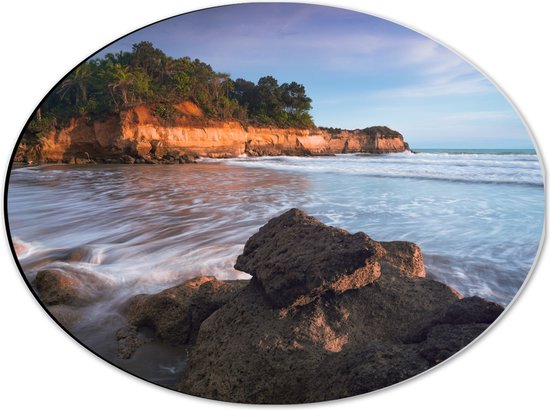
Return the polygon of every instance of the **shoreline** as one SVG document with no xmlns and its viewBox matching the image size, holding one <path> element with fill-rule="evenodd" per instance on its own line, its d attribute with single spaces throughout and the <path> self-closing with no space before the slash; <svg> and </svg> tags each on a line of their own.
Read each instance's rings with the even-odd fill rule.
<svg viewBox="0 0 550 410">
<path fill-rule="evenodd" d="M 286 157 L 297 158 L 317 158 L 334 157 L 347 155 L 354 156 L 374 157 L 378 156 L 409 153 L 414 154 L 418 153 L 410 149 L 402 152 L 360 152 L 346 153 L 324 154 L 296 155 L 252 155 L 228 157 L 195 157 L 183 159 L 164 159 L 154 160 L 142 158 L 136 158 L 126 155 L 118 159 L 111 158 L 107 159 L 99 159 L 81 160 L 74 162 L 42 162 L 38 163 L 12 162 L 10 166 L 14 169 L 45 166 L 66 165 L 96 165 L 100 166 L 105 165 L 184 165 L 206 163 L 218 160 L 245 158 L 282 158 Z"/>
<path fill-rule="evenodd" d="M 72 161 L 47 161 L 32 163 L 20 161 L 11 161 L 11 167 L 16 169 L 19 168 L 52 165 L 130 165 L 179 165 L 200 163 L 204 163 L 210 161 L 243 158 L 276 158 L 285 157 L 308 158 L 315 158 L 334 157 L 347 155 L 354 156 L 370 156 L 374 157 L 387 155 L 408 153 L 413 154 L 419 154 L 416 151 L 407 149 L 401 152 L 361 152 L 339 153 L 297 154 L 258 155 L 250 155 L 244 154 L 233 156 L 208 156 L 186 155 L 179 158 L 165 158 L 155 159 L 140 157 L 135 158 L 130 155 L 123 155 L 119 157 L 94 159 L 77 159 L 73 158 Z"/>
<path fill-rule="evenodd" d="M 536 150 L 520 148 L 516 149 L 512 148 L 485 148 L 475 149 L 453 148 L 421 148 L 417 149 L 408 149 L 401 152 L 361 152 L 339 153 L 297 154 L 259 155 L 250 155 L 244 154 L 233 156 L 187 156 L 182 159 L 169 158 L 153 159 L 140 157 L 136 158 L 126 155 L 116 158 L 89 159 L 91 160 L 78 159 L 76 163 L 73 157 L 73 162 L 65 161 L 49 161 L 33 163 L 29 163 L 20 161 L 12 161 L 10 165 L 12 169 L 43 166 L 68 165 L 96 165 L 100 166 L 105 165 L 178 165 L 200 163 L 205 163 L 217 160 L 248 158 L 282 158 L 286 157 L 297 158 L 320 158 L 327 157 L 331 158 L 345 156 L 373 157 L 397 154 L 439 154 L 462 155 L 524 155 L 537 155 Z"/>
</svg>

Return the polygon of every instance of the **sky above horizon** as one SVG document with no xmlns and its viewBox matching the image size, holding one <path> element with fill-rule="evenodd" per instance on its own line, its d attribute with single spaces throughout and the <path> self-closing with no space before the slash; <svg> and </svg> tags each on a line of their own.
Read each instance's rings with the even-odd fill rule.
<svg viewBox="0 0 550 410">
<path fill-rule="evenodd" d="M 199 59 L 211 65 L 214 70 L 229 73 L 233 79 L 242 78 L 256 82 L 261 76 L 272 75 L 281 83 L 295 81 L 304 85 L 308 96 L 313 100 L 311 113 L 316 125 L 354 129 L 377 125 L 386 125 L 401 132 L 413 148 L 534 148 L 530 136 L 521 119 L 507 100 L 489 80 L 469 63 L 442 45 L 410 29 L 370 15 L 331 7 L 290 3 L 253 3 L 212 8 L 178 16 L 144 28 L 121 39 L 99 52 L 97 56 L 103 56 L 108 52 L 129 51 L 134 43 L 147 40 L 174 58 L 186 56 Z"/>
</svg>

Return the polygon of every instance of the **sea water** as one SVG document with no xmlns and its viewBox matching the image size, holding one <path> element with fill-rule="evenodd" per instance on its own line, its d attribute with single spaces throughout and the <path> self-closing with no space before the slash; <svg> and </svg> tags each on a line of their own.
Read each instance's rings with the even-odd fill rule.
<svg viewBox="0 0 550 410">
<path fill-rule="evenodd" d="M 324 222 L 353 232 L 364 231 L 374 239 L 383 241 L 402 240 L 416 242 L 422 248 L 428 276 L 448 284 L 465 296 L 478 295 L 506 306 L 520 289 L 536 258 L 544 223 L 544 190 L 542 169 L 535 153 L 529 150 L 455 151 L 430 150 L 426 152 L 379 155 L 339 155 L 328 157 L 271 157 L 210 160 L 191 165 L 60 165 L 13 169 L 9 179 L 7 202 L 9 228 L 23 272 L 31 282 L 39 270 L 49 268 L 80 270 L 104 279 L 112 289 L 108 298 L 92 306 L 78 336 L 86 345 L 112 359 L 115 347 L 104 340 L 113 340 L 112 331 L 122 320 L 117 314 L 117 307 L 133 294 L 157 292 L 196 275 L 213 275 L 219 278 L 250 278 L 247 274 L 234 270 L 233 266 L 247 239 L 271 218 L 294 206 L 300 208 Z M 160 373 L 145 377 L 162 382 L 171 378 Z M 143 369 L 134 372 L 143 376 Z"/>
<path fill-rule="evenodd" d="M 458 150 L 450 151 L 430 150 L 426 152 L 380 155 L 340 155 L 325 158 L 313 157 L 306 158 L 286 157 L 230 160 L 235 165 L 308 176 L 309 189 L 304 194 L 304 209 L 324 222 L 353 231 L 364 231 L 377 240 L 403 240 L 415 242 L 422 247 L 428 275 L 451 286 L 466 296 L 477 295 L 505 305 L 511 301 L 527 276 L 536 256 L 541 238 L 544 220 L 544 191 L 542 171 L 534 151 L 493 150 L 489 151 Z"/>
</svg>

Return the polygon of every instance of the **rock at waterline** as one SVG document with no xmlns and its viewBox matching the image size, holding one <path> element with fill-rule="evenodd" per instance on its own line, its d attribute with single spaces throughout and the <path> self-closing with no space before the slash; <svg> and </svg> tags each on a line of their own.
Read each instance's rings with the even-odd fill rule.
<svg viewBox="0 0 550 410">
<path fill-rule="evenodd" d="M 101 277 L 89 272 L 68 267 L 64 269 L 51 269 L 39 271 L 34 279 L 33 283 L 36 288 L 43 303 L 47 305 L 59 305 L 84 306 L 94 302 L 103 297 L 112 284 L 111 280 L 105 277 Z"/>
<path fill-rule="evenodd" d="M 328 227 L 301 211 L 294 209 L 268 222 L 248 241 L 235 266 L 254 276 L 246 287 L 202 322 L 185 375 L 179 387 L 180 391 L 211 399 L 248 403 L 299 403 L 321 401 L 357 395 L 392 385 L 422 372 L 459 351 L 485 330 L 502 311 L 502 307 L 479 298 L 461 300 L 456 292 L 444 284 L 425 278 L 420 251 L 416 245 L 402 242 L 378 243 L 364 234 L 352 235 L 342 230 Z"/>
<path fill-rule="evenodd" d="M 46 305 L 49 312 L 66 330 L 73 331 L 85 318 L 85 307 L 96 302 L 109 295 L 113 284 L 109 278 L 88 271 L 68 266 L 62 269 L 49 269 L 39 271 L 33 281 L 33 285 L 37 291 L 41 301 Z M 84 247 L 67 251 L 64 260 L 71 261 L 80 260 L 91 257 L 89 253 Z"/>
<path fill-rule="evenodd" d="M 211 313 L 227 302 L 249 282 L 243 280 L 227 281 L 221 281 L 211 276 L 199 276 L 156 294 L 148 295 L 144 294 L 133 296 L 122 310 L 128 321 L 128 326 L 124 327 L 118 331 L 117 338 L 119 345 L 119 357 L 128 358 L 142 345 L 149 340 L 139 334 L 139 330 L 147 329 L 152 331 L 157 339 L 173 345 L 193 343 L 195 339 L 201 324 Z"/>
</svg>

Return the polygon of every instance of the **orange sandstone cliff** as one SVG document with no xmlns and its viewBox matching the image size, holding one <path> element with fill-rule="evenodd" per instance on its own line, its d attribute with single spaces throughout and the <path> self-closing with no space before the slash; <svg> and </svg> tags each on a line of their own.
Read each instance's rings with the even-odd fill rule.
<svg viewBox="0 0 550 410">
<path fill-rule="evenodd" d="M 325 155 L 356 152 L 375 153 L 401 152 L 407 150 L 408 146 L 401 134 L 386 127 L 374 127 L 356 131 L 344 130 L 304 129 L 245 126 L 235 120 L 215 120 L 206 118 L 203 112 L 191 102 L 184 102 L 174 106 L 179 116 L 168 121 L 157 117 L 149 107 L 138 106 L 100 120 L 91 122 L 83 118 L 74 118 L 67 125 L 34 138 L 31 143 L 27 137 L 20 142 L 15 158 L 16 162 L 64 162 L 75 163 L 91 161 L 117 161 L 122 157 L 147 161 L 154 161 L 168 158 L 174 160 L 188 155 L 215 158 L 234 157 L 245 154 L 252 156 L 275 155 Z"/>
</svg>

